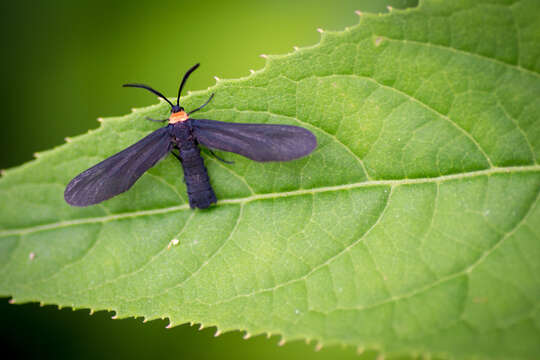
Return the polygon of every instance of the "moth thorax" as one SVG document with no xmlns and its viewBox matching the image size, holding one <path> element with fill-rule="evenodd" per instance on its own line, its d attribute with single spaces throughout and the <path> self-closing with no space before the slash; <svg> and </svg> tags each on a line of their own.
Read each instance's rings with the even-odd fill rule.
<svg viewBox="0 0 540 360">
<path fill-rule="evenodd" d="M 174 124 L 179 122 L 183 122 L 187 120 L 189 118 L 188 114 L 184 111 L 177 111 L 179 112 L 172 113 L 169 118 L 169 124 Z"/>
</svg>

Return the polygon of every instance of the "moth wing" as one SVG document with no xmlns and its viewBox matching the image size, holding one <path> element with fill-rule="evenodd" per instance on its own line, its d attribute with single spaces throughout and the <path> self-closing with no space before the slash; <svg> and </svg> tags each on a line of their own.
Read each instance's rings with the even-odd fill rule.
<svg viewBox="0 0 540 360">
<path fill-rule="evenodd" d="M 74 178 L 67 186 L 64 193 L 64 197 L 67 203 L 74 206 L 87 206 L 99 203 L 128 190 L 137 180 L 141 175 L 169 153 L 171 149 L 171 140 L 166 126 L 153 132 L 134 144 L 81 173 Z"/>
<path fill-rule="evenodd" d="M 317 141 L 315 135 L 308 130 L 301 127 L 288 125 L 268 124 L 230 123 L 204 119 L 192 119 L 193 132 L 198 142 L 205 147 L 236 153 L 259 162 L 278 161 L 288 161 L 308 155 L 317 147 Z"/>
</svg>

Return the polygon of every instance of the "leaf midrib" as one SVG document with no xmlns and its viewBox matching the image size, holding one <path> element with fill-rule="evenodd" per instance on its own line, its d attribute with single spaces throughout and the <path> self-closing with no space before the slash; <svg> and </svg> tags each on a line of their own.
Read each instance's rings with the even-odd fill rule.
<svg viewBox="0 0 540 360">
<path fill-rule="evenodd" d="M 526 166 L 502 167 L 495 167 L 487 169 L 455 174 L 432 177 L 408 179 L 380 180 L 365 181 L 361 182 L 347 184 L 319 187 L 308 189 L 260 194 L 256 194 L 244 197 L 217 200 L 219 205 L 236 204 L 242 204 L 259 200 L 270 200 L 282 197 L 297 196 L 327 192 L 347 190 L 365 187 L 380 186 L 396 186 L 413 184 L 432 183 L 491 175 L 496 174 L 505 174 L 540 171 L 540 165 L 530 165 Z M 84 224 L 100 223 L 129 218 L 162 214 L 185 210 L 190 210 L 189 204 L 184 204 L 180 205 L 156 209 L 136 211 L 104 216 L 61 221 L 24 228 L 19 228 L 4 230 L 0 230 L 0 237 L 20 235 Z"/>
</svg>

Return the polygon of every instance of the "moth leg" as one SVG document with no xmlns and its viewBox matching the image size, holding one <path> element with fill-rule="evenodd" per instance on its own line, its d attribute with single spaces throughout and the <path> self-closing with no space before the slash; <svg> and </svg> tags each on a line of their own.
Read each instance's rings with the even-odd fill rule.
<svg viewBox="0 0 540 360">
<path fill-rule="evenodd" d="M 217 159 L 222 162 L 223 162 L 227 164 L 234 164 L 234 161 L 229 161 L 225 160 L 214 153 L 211 149 L 207 149 L 211 154 L 212 155 Z"/>
<path fill-rule="evenodd" d="M 182 160 L 179 154 L 174 153 L 176 152 L 171 151 L 171 155 L 172 153 L 182 164 Z"/>
<path fill-rule="evenodd" d="M 200 110 L 206 106 L 212 99 L 214 97 L 214 93 L 212 93 L 208 100 L 202 105 L 196 109 L 189 112 L 188 115 L 192 115 L 191 114 Z"/>
<path fill-rule="evenodd" d="M 164 122 L 168 120 L 168 119 L 159 120 L 150 118 L 151 117 L 146 117 L 146 121 L 147 120 L 154 122 Z"/>
</svg>

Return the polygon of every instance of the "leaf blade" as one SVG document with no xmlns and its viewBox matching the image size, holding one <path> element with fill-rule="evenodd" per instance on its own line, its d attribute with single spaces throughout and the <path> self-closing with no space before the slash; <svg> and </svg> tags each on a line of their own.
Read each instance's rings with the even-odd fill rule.
<svg viewBox="0 0 540 360">
<path fill-rule="evenodd" d="M 113 309 L 121 316 L 168 317 L 173 325 L 194 321 L 218 326 L 220 330 L 245 329 L 250 333 L 280 333 L 287 339 L 314 338 L 323 343 L 345 343 L 381 349 L 389 353 L 448 353 L 456 357 L 533 357 L 540 352 L 536 341 L 539 285 L 533 274 L 539 271 L 534 255 L 540 253 L 538 243 L 540 168 L 537 161 L 540 150 L 539 100 L 538 51 L 530 39 L 538 39 L 531 21 L 538 5 L 531 1 L 445 4 L 427 1 L 415 9 L 383 16 L 363 16 L 359 25 L 344 32 L 324 33 L 320 44 L 285 56 L 270 56 L 265 70 L 243 80 L 219 82 L 212 91 L 218 93 L 204 116 L 222 121 L 276 123 L 304 126 L 318 134 L 319 148 L 311 157 L 290 163 L 263 165 L 236 158 L 233 167 L 206 160 L 220 204 L 208 212 L 192 212 L 187 205 L 179 169 L 168 158 L 142 178 L 131 191 L 94 209 L 72 210 L 57 197 L 75 167 L 80 170 L 141 137 L 153 128 L 139 120 L 148 115 L 158 117 L 167 111 L 163 103 L 105 123 L 99 130 L 43 155 L 35 162 L 10 171 L 0 181 L 0 194 L 9 200 L 0 206 L 3 273 L 0 279 L 0 292 L 21 301 L 36 301 L 97 309 Z M 202 91 L 187 99 L 189 106 L 208 96 Z"/>
</svg>

